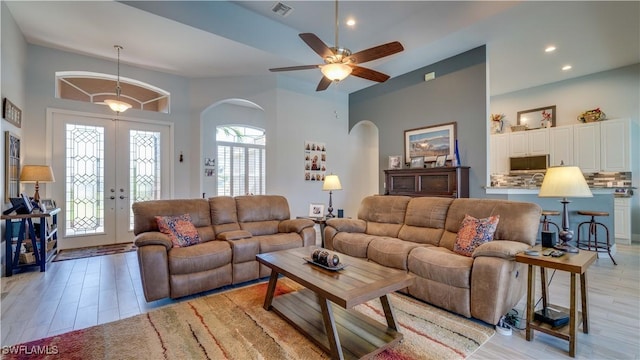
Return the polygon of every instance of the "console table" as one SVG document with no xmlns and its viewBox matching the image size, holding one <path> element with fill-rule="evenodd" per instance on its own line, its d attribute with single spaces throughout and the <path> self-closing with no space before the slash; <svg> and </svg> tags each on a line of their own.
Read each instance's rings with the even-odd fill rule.
<svg viewBox="0 0 640 360">
<path fill-rule="evenodd" d="M 385 170 L 385 195 L 429 196 L 459 198 L 469 198 L 469 167 L 441 167 L 439 168 L 427 168 L 409 169 Z"/>
<path fill-rule="evenodd" d="M 39 266 L 41 273 L 45 271 L 46 262 L 57 252 L 57 216 L 61 208 L 56 208 L 48 211 L 28 214 L 24 214 L 2 215 L 0 219 L 5 220 L 5 246 L 6 244 L 5 276 L 12 276 L 14 271 L 24 267 Z M 20 250 L 22 245 L 25 240 L 30 240 L 34 250 L 33 254 L 35 258 L 35 262 L 20 264 Z M 39 230 L 37 236 L 36 235 L 33 219 L 39 219 Z M 19 228 L 17 236 L 14 235 L 14 223 L 19 223 Z M 14 241 L 15 241 L 15 253 L 13 249 Z M 53 242 L 49 248 L 50 242 Z"/>
</svg>

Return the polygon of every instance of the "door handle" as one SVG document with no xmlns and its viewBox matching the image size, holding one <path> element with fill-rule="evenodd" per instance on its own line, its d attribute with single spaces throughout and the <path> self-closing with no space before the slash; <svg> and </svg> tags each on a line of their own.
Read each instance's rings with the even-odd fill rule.
<svg viewBox="0 0 640 360">
<path fill-rule="evenodd" d="M 119 196 L 120 199 L 123 199 L 128 198 L 126 196 L 122 195 Z"/>
<path fill-rule="evenodd" d="M 113 200 L 115 199 L 115 196 L 111 195 L 113 196 L 110 196 L 110 199 Z"/>
</svg>

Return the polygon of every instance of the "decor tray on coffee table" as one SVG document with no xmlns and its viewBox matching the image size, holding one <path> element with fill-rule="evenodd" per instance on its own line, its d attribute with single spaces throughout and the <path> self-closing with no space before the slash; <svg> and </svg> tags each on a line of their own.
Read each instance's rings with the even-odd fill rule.
<svg viewBox="0 0 640 360">
<path fill-rule="evenodd" d="M 407 287 L 415 281 L 414 276 L 403 271 L 391 269 L 362 259 L 340 254 L 340 261 L 348 266 L 339 271 L 327 270 L 307 262 L 303 259 L 308 256 L 318 247 L 312 246 L 256 255 L 256 260 L 272 270 L 264 304 L 265 310 L 273 310 L 320 347 L 329 353 L 333 359 L 358 358 L 372 356 L 397 343 L 402 339 L 402 334 L 398 332 L 391 303 L 387 294 Z M 356 305 L 361 304 L 379 297 L 385 313 L 387 324 L 383 324 L 352 309 Z M 277 280 L 280 273 L 307 288 L 306 289 L 274 297 Z"/>
</svg>

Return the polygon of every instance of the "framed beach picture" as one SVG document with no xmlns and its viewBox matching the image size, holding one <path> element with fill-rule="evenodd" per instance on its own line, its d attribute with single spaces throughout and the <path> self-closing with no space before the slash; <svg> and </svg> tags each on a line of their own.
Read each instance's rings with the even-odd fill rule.
<svg viewBox="0 0 640 360">
<path fill-rule="evenodd" d="M 409 164 L 414 157 L 424 157 L 423 161 L 435 161 L 438 156 L 446 155 L 450 158 L 454 158 L 456 131 L 456 122 L 455 122 L 420 128 L 405 130 L 405 137 L 404 141 L 405 149 L 405 162 Z"/>
</svg>

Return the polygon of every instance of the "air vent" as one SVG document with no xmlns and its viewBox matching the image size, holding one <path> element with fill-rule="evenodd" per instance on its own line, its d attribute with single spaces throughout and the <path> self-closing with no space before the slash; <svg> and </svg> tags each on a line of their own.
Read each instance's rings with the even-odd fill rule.
<svg viewBox="0 0 640 360">
<path fill-rule="evenodd" d="M 280 16 L 285 17 L 288 16 L 292 11 L 293 13 L 293 8 L 280 2 L 278 2 L 272 7 L 272 11 L 277 14 L 282 15 Z"/>
</svg>

